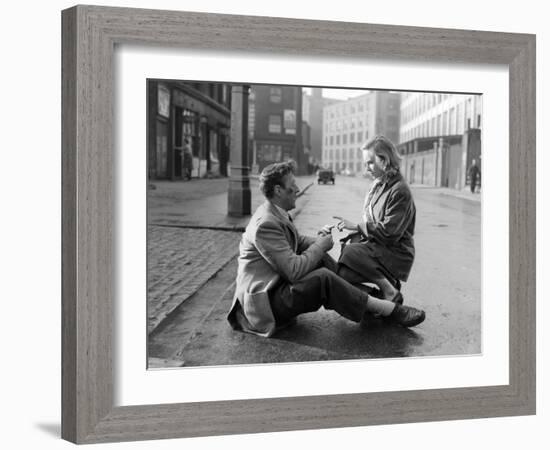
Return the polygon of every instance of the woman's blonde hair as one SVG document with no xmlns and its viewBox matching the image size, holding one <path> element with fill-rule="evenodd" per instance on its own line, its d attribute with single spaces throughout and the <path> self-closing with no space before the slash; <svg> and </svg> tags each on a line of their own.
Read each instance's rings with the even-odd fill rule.
<svg viewBox="0 0 550 450">
<path fill-rule="evenodd" d="M 382 135 L 378 135 L 364 144 L 361 149 L 365 151 L 371 149 L 373 150 L 375 155 L 387 162 L 386 172 L 392 171 L 399 172 L 400 170 L 401 157 L 397 151 L 393 143 L 389 139 Z"/>
</svg>

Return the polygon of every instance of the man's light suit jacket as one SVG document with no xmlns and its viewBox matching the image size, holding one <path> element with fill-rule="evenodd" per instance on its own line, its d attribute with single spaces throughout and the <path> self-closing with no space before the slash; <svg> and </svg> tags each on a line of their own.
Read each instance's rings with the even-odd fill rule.
<svg viewBox="0 0 550 450">
<path fill-rule="evenodd" d="M 288 216 L 267 200 L 256 210 L 243 234 L 239 248 L 238 269 L 235 292 L 232 306 L 227 319 L 233 328 L 268 337 L 272 335 L 276 328 L 275 320 L 269 303 L 269 291 L 282 282 L 293 283 L 319 267 L 324 254 L 322 247 L 315 242 L 315 238 L 300 235 Z"/>
</svg>

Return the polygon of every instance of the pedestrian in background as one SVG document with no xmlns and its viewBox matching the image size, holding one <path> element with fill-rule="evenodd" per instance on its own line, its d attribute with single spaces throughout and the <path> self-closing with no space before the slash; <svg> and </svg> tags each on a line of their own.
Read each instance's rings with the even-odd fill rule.
<svg viewBox="0 0 550 450">
<path fill-rule="evenodd" d="M 192 176 L 193 166 L 193 158 L 190 143 L 188 138 L 185 138 L 183 144 L 183 169 L 184 175 L 183 173 L 184 178 L 191 180 Z"/>
<path fill-rule="evenodd" d="M 470 183 L 470 187 L 471 193 L 475 193 L 475 191 L 478 179 L 481 175 L 479 167 L 477 165 L 476 159 L 472 159 L 472 165 L 469 167 L 468 172 L 469 179 Z"/>
</svg>

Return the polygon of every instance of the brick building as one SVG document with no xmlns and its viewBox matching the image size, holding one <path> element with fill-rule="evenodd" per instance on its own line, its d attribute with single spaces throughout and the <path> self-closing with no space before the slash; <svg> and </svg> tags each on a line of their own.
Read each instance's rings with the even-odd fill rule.
<svg viewBox="0 0 550 450">
<path fill-rule="evenodd" d="M 293 159 L 298 164 L 298 174 L 307 174 L 308 158 L 304 150 L 302 120 L 302 87 L 263 85 L 252 85 L 251 90 L 249 125 L 251 141 L 251 158 L 253 171 L 260 171 L 269 164 Z"/>
</svg>

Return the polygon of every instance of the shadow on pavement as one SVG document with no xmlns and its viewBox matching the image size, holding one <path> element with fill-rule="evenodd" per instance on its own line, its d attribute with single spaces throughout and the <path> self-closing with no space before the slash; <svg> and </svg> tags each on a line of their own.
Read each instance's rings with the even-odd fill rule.
<svg viewBox="0 0 550 450">
<path fill-rule="evenodd" d="M 340 317 L 335 312 L 321 310 L 320 311 L 299 317 L 296 325 L 286 329 L 275 335 L 274 338 L 299 344 L 313 346 L 341 355 L 340 359 L 388 358 L 412 356 L 416 347 L 420 346 L 423 342 L 422 336 L 411 329 L 385 323 L 382 319 L 371 319 L 366 326 L 357 324 Z"/>
<path fill-rule="evenodd" d="M 420 332 L 385 323 L 380 319 L 372 319 L 367 327 L 348 321 L 332 311 L 321 310 L 300 316 L 295 325 L 280 331 L 271 338 L 265 338 L 231 329 L 226 319 L 231 302 L 229 292 L 214 308 L 188 343 L 178 352 L 177 359 L 184 360 L 184 366 L 211 366 L 244 364 L 303 362 L 337 360 L 404 357 L 414 355 L 416 347 L 422 344 L 423 338 Z"/>
</svg>

